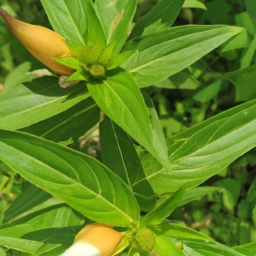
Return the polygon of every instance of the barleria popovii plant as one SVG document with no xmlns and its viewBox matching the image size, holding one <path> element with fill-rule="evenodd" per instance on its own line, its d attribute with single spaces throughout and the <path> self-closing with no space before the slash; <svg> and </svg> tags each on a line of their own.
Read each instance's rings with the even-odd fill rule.
<svg viewBox="0 0 256 256">
<path fill-rule="evenodd" d="M 136 10 L 138 0 L 40 0 L 55 31 L 22 22 L 14 18 L 0 7 L 0 13 L 9 29 L 33 55 L 55 73 L 50 77 L 42 77 L 23 83 L 0 95 L 0 160 L 11 171 L 16 172 L 33 185 L 27 188 L 27 195 L 21 194 L 5 212 L 0 232 L 0 244 L 8 254 L 8 249 L 12 249 L 24 255 L 78 255 L 97 256 L 126 255 L 133 256 L 231 255 L 244 256 L 241 248 L 232 249 L 215 242 L 212 238 L 167 219 L 175 209 L 211 192 L 222 190 L 215 187 L 196 187 L 219 172 L 240 156 L 256 146 L 256 100 L 251 101 L 229 110 L 167 139 L 164 135 L 154 104 L 144 88 L 155 84 L 183 70 L 243 30 L 239 27 L 216 25 L 207 26 L 195 25 L 171 27 L 184 4 L 184 0 L 161 0 L 132 27 L 132 23 Z M 98 124 L 100 133 L 101 161 L 67 147 Z M 39 209 L 24 216 L 32 207 L 48 200 L 52 196 L 63 202 Z M 59 75 L 65 76 L 65 82 L 76 81 L 75 85 L 62 89 L 59 84 Z M 30 194 L 37 203 L 33 204 L 25 202 Z M 101 110 L 105 115 L 100 115 Z"/>
</svg>

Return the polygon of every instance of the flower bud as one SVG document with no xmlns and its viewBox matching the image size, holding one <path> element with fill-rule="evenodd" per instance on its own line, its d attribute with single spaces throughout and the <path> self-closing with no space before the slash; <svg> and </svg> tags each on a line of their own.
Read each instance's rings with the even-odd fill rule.
<svg viewBox="0 0 256 256">
<path fill-rule="evenodd" d="M 75 56 L 75 55 L 65 42 L 65 38 L 61 36 L 53 31 L 44 27 L 33 25 L 20 21 L 16 19 L 10 15 L 0 7 L 0 14 L 4 20 L 6 24 L 10 30 L 20 41 L 32 55 L 49 68 L 55 72 L 61 75 L 71 75 L 76 71 L 52 60 L 52 58 L 61 58 L 69 56 Z"/>
<path fill-rule="evenodd" d="M 78 233 L 73 245 L 65 252 L 60 256 L 82 256 L 86 255 L 87 256 L 111 256 L 114 251 L 123 240 L 123 234 L 120 233 L 114 230 L 112 226 L 107 225 L 98 223 L 95 223 L 88 225 Z"/>
</svg>

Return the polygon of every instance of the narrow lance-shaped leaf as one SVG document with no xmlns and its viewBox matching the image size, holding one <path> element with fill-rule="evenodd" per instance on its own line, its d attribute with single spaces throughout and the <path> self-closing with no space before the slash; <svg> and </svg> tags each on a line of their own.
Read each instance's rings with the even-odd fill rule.
<svg viewBox="0 0 256 256">
<path fill-rule="evenodd" d="M 108 1 L 110 0 L 97 0 L 95 4 L 96 11 L 99 18 L 104 29 L 106 37 L 107 45 L 116 42 L 115 49 L 113 53 L 118 54 L 122 48 L 128 36 L 129 29 L 136 11 L 137 4 L 137 0 L 128 0 L 130 1 L 125 0 L 121 1 L 114 0 Z"/>
<path fill-rule="evenodd" d="M 235 35 L 243 31 L 243 28 L 216 25 L 212 26 L 191 26 L 181 26 L 164 30 L 131 40 L 124 47 L 123 52 L 133 50 L 139 50 L 138 54 L 131 57 L 122 67 L 131 73 L 139 87 L 146 87 L 162 80 L 181 71 L 207 54 Z"/>
<path fill-rule="evenodd" d="M 0 130 L 0 159 L 16 171 L 30 182 L 34 184 L 67 203 L 75 209 L 89 218 L 95 221 L 120 226 L 131 226 L 136 224 L 139 219 L 139 208 L 135 199 L 128 187 L 121 179 L 96 160 L 88 156 L 51 142 L 27 134 L 16 132 L 12 132 Z"/>
<path fill-rule="evenodd" d="M 23 128 L 49 118 L 66 110 L 72 107 L 81 101 L 89 97 L 90 95 L 85 87 L 83 83 L 81 83 L 75 86 L 64 89 L 59 86 L 58 79 L 54 77 L 43 77 L 34 80 L 28 83 L 22 84 L 12 91 L 0 95 L 0 129 L 14 130 Z"/>
<path fill-rule="evenodd" d="M 165 172 L 157 161 L 153 161 L 152 157 L 148 154 L 141 155 L 143 163 L 149 166 L 145 170 L 148 179 L 155 192 L 159 194 L 171 193 L 176 191 L 185 183 L 187 189 L 197 186 L 226 167 L 236 159 L 243 154 L 256 146 L 256 100 L 254 100 L 224 112 L 198 125 L 188 129 L 168 139 L 167 142 L 170 158 L 172 165 L 172 172 Z M 169 185 L 171 181 L 172 186 Z"/>
<path fill-rule="evenodd" d="M 184 189 L 182 188 L 181 187 L 178 191 L 169 198 L 159 205 L 153 210 L 146 215 L 142 220 L 141 222 L 141 226 L 144 227 L 150 225 L 154 225 L 161 224 L 164 220 L 166 218 L 175 210 L 181 200 L 184 193 Z"/>
<path fill-rule="evenodd" d="M 87 86 L 93 98 L 102 110 L 116 123 L 138 142 L 148 150 L 151 154 L 155 156 L 164 167 L 170 171 L 170 167 L 167 155 L 163 153 L 162 148 L 157 148 L 153 137 L 151 124 L 146 106 L 140 91 L 138 87 L 129 73 L 122 69 L 115 69 L 117 70 L 109 71 L 107 79 L 102 81 L 96 81 L 88 83 Z"/>
<path fill-rule="evenodd" d="M 143 211 L 148 211 L 152 209 L 156 201 L 156 197 L 152 189 L 147 180 L 139 159 L 133 144 L 127 134 L 118 126 L 114 122 L 107 117 L 100 125 L 100 131 L 101 153 L 102 159 L 104 164 L 117 174 L 130 188 L 133 192 L 140 206 Z"/>
<path fill-rule="evenodd" d="M 129 39 L 132 39 L 139 36 L 145 35 L 151 32 L 151 33 L 163 29 L 170 27 L 174 22 L 178 15 L 184 2 L 184 0 L 159 0 L 155 7 L 139 20 L 133 29 Z M 157 23 L 157 25 L 153 25 Z"/>
<path fill-rule="evenodd" d="M 67 0 L 41 0 L 42 3 L 46 11 L 50 21 L 55 31 L 61 35 L 68 40 L 71 44 L 84 45 L 98 45 L 102 50 L 105 46 L 105 37 L 99 20 L 97 16 L 95 11 L 94 6 L 91 0 L 77 0 L 73 1 Z"/>
</svg>

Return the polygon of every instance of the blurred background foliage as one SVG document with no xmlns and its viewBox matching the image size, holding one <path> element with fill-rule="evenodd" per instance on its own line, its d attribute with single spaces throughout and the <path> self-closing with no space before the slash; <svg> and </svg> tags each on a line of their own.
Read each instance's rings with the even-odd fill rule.
<svg viewBox="0 0 256 256">
<path fill-rule="evenodd" d="M 246 9 L 245 0 L 209 0 L 205 1 L 193 0 L 187 0 L 174 26 L 193 24 L 211 25 L 216 24 L 223 24 L 244 27 L 244 32 L 240 34 L 185 70 L 153 86 L 144 89 L 151 95 L 159 114 L 166 137 L 170 136 L 228 109 L 256 97 L 256 60 L 255 56 L 256 44 L 256 27 L 250 13 Z M 218 241 L 231 246 L 241 245 L 256 240 L 256 179 L 256 150 L 252 150 L 243 156 L 216 176 L 208 180 L 204 185 L 211 185 L 224 188 L 222 193 L 215 193 L 206 196 L 177 210 L 172 214 L 172 218 L 180 221 L 193 228 L 211 236 Z M 20 83 L 35 78 L 33 71 L 46 68 L 34 58 L 9 31 L 0 18 L 0 89 L 4 87 L 14 87 Z M 11 14 L 19 19 L 29 23 L 45 26 L 50 28 L 50 24 L 39 0 L 0 0 L 0 6 L 4 7 Z M 19 176 L 6 166 L 0 164 L 0 196 L 5 208 L 29 185 Z M 99 136 L 97 127 L 93 127 L 88 133 L 84 135 L 76 142 L 71 145 L 75 149 L 83 151 L 95 157 L 100 158 Z M 134 22 L 152 8 L 157 1 L 140 0 Z"/>
</svg>

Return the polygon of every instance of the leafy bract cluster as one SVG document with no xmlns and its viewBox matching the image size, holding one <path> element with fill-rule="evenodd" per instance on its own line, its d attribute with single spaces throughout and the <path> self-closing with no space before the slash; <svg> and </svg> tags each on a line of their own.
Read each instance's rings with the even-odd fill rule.
<svg viewBox="0 0 256 256">
<path fill-rule="evenodd" d="M 67 57 L 54 60 L 77 71 L 65 81 L 83 81 L 75 86 L 64 89 L 59 87 L 58 78 L 54 77 L 39 78 L 27 83 L 23 83 L 0 95 L 0 158 L 5 168 L 18 173 L 32 184 L 14 202 L 1 219 L 4 223 L 0 228 L 0 246 L 21 251 L 23 255 L 59 255 L 72 244 L 75 235 L 81 228 L 85 216 L 87 222 L 94 221 L 117 226 L 119 230 L 127 233 L 124 241 L 113 254 L 150 256 L 157 254 L 163 256 L 206 255 L 227 255 L 246 256 L 244 248 L 229 248 L 214 241 L 209 237 L 179 224 L 165 221 L 175 209 L 211 192 L 222 190 L 215 187 L 196 187 L 223 169 L 240 156 L 256 145 L 256 100 L 252 101 L 231 109 L 167 139 L 166 140 L 155 108 L 149 95 L 139 89 L 155 84 L 179 72 L 240 32 L 241 28 L 220 25 L 206 26 L 193 25 L 170 28 L 184 4 L 184 0 L 162 0 L 132 27 L 132 21 L 136 10 L 137 0 L 79 0 L 41 0 L 55 31 L 67 39 L 68 44 L 78 57 Z M 67 147 L 97 124 L 99 126 L 101 147 L 101 162 L 85 154 Z M 48 200 L 52 196 L 66 204 L 52 204 L 22 217 L 28 210 Z M 108 116 L 100 121 L 100 109 Z M 130 136 L 140 145 L 135 147 Z"/>
</svg>

